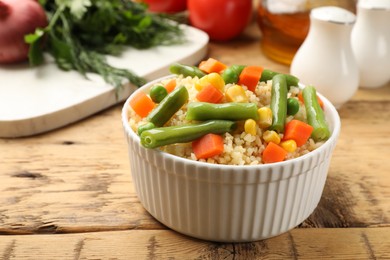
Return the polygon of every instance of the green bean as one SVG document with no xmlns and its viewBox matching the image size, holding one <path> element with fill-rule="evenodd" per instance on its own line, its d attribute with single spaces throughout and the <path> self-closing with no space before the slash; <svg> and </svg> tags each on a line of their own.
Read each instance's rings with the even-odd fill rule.
<svg viewBox="0 0 390 260">
<path fill-rule="evenodd" d="M 212 120 L 200 123 L 194 124 L 181 125 L 165 127 L 156 128 L 149 130 L 144 131 L 141 135 L 141 145 L 147 148 L 154 148 L 170 144 L 179 143 L 184 143 L 188 142 L 193 141 L 209 133 L 220 134 L 233 131 L 236 127 L 236 123 L 232 121 L 222 120 Z"/>
<path fill-rule="evenodd" d="M 287 115 L 291 115 L 293 116 L 298 113 L 300 107 L 299 102 L 296 98 L 288 98 L 287 101 Z"/>
<path fill-rule="evenodd" d="M 160 103 L 168 94 L 168 93 L 165 87 L 161 85 L 154 85 L 150 90 L 149 94 L 152 100 L 156 103 Z"/>
<path fill-rule="evenodd" d="M 156 127 L 152 122 L 148 122 L 144 124 L 139 126 L 137 130 L 137 132 L 139 136 L 141 135 L 143 131 L 152 129 Z"/>
<path fill-rule="evenodd" d="M 171 65 L 169 69 L 171 73 L 179 75 L 183 75 L 185 77 L 189 76 L 192 77 L 196 77 L 200 78 L 206 75 L 205 73 L 195 66 L 184 65 L 179 63 L 175 63 Z"/>
<path fill-rule="evenodd" d="M 244 65 L 232 65 L 223 71 L 221 75 L 225 82 L 225 84 L 230 84 L 228 83 L 234 84 L 238 82 L 239 80 L 239 76 L 245 67 Z"/>
<path fill-rule="evenodd" d="M 261 82 L 265 82 L 272 79 L 275 75 L 279 74 L 281 73 L 274 72 L 270 70 L 264 69 L 261 76 L 260 80 Z M 292 75 L 286 74 L 282 74 L 286 76 L 287 86 L 289 87 L 294 86 L 298 86 L 299 80 L 298 78 Z"/>
<path fill-rule="evenodd" d="M 187 109 L 186 120 L 195 120 L 202 121 L 214 119 L 229 120 L 235 121 L 248 119 L 250 118 L 256 120 L 258 119 L 257 105 L 253 103 L 242 103 L 232 102 L 228 103 L 216 104 L 204 102 L 193 102 L 188 104 Z"/>
<path fill-rule="evenodd" d="M 327 140 L 330 136 L 330 131 L 326 122 L 324 113 L 321 107 L 318 102 L 316 90 L 313 86 L 306 86 L 303 90 L 303 97 L 306 110 L 307 120 L 309 124 L 314 128 L 311 136 L 315 142 L 320 141 Z"/>
<path fill-rule="evenodd" d="M 176 88 L 161 101 L 156 108 L 153 109 L 147 117 L 147 120 L 157 126 L 157 127 L 162 126 L 188 101 L 189 94 L 187 89 L 185 86 L 181 86 Z"/>
<path fill-rule="evenodd" d="M 277 74 L 272 78 L 271 101 L 270 107 L 272 111 L 272 124 L 270 127 L 271 130 L 274 130 L 280 133 L 284 132 L 284 127 L 287 114 L 287 93 L 288 91 L 287 86 L 286 79 L 285 75 L 281 74 Z"/>
</svg>

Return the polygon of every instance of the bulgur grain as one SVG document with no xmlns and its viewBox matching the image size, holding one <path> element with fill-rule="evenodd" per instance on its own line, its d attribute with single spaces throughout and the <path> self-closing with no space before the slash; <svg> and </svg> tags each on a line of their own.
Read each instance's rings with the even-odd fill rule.
<svg viewBox="0 0 390 260">
<path fill-rule="evenodd" d="M 226 133 L 222 135 L 224 138 L 224 152 L 217 156 L 211 158 L 198 160 L 194 154 L 190 143 L 168 145 L 160 148 L 162 151 L 193 160 L 217 164 L 242 165 L 253 165 L 262 164 L 261 155 L 267 144 L 262 139 L 262 134 L 263 130 L 256 124 L 256 136 L 243 132 L 243 123 L 238 121 L 238 130 L 233 133 Z M 259 108 L 265 106 L 269 107 L 271 98 L 271 93 L 272 81 L 259 83 L 254 92 L 250 91 L 244 85 L 243 87 L 248 98 L 249 102 L 255 103 Z M 195 83 L 199 80 L 196 78 L 177 76 L 177 86 L 184 86 L 188 89 L 190 102 L 196 101 L 197 90 L 195 88 Z M 302 146 L 297 148 L 293 153 L 287 153 L 286 160 L 296 158 L 312 151 L 322 145 L 322 142 L 315 143 L 312 138 L 307 143 Z M 166 126 L 179 125 L 190 123 L 185 117 L 187 109 L 187 103 L 167 122 Z M 141 118 L 129 107 L 129 124 L 133 131 L 137 132 L 137 127 L 145 123 L 145 119 Z M 306 113 L 304 105 L 300 105 L 298 113 L 294 116 L 290 116 L 286 119 L 289 121 L 295 118 L 300 120 L 306 122 Z M 291 87 L 288 94 L 289 97 L 297 97 L 300 90 L 298 87 Z M 171 79 L 166 79 L 158 84 L 165 84 Z M 227 84 L 225 89 L 233 85 Z M 279 134 L 281 139 L 283 139 L 283 134 Z M 227 102 L 225 98 L 221 102 Z"/>
</svg>

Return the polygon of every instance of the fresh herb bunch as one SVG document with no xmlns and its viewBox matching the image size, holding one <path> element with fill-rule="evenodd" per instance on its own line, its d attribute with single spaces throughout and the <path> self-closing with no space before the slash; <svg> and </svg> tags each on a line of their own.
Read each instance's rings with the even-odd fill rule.
<svg viewBox="0 0 390 260">
<path fill-rule="evenodd" d="M 166 15 L 147 12 L 147 5 L 128 0 L 39 0 L 40 3 L 47 13 L 49 24 L 46 28 L 37 28 L 34 34 L 30 34 L 25 37 L 26 42 L 30 45 L 29 60 L 31 65 L 38 65 L 44 62 L 43 52 L 47 51 L 52 54 L 58 66 L 64 70 L 76 70 L 84 75 L 88 72 L 100 74 L 107 83 L 117 88 L 123 86 L 124 81 L 128 81 L 137 86 L 143 85 L 145 80 L 127 69 L 113 67 L 107 63 L 105 55 L 109 54 L 114 55 L 120 54 L 124 47 L 129 46 L 140 49 L 144 49 L 160 45 L 171 45 L 185 41 L 183 32 L 179 24 L 172 22 Z"/>
</svg>

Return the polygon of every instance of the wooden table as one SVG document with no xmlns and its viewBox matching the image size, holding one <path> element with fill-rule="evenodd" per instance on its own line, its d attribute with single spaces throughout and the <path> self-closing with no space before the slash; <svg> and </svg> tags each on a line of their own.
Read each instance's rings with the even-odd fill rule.
<svg viewBox="0 0 390 260">
<path fill-rule="evenodd" d="M 45 134 L 21 139 L 0 139 L 0 259 L 267 259 L 316 259 L 320 258 L 347 259 L 390 259 L 390 83 L 378 89 L 359 89 L 354 98 L 339 110 L 342 122 L 342 128 L 339 141 L 335 150 L 323 196 L 315 212 L 300 226 L 282 235 L 269 239 L 252 243 L 213 243 L 190 238 L 170 230 L 155 220 L 143 209 L 136 195 L 130 174 L 126 143 L 122 129 L 120 116 L 122 103 L 79 122 Z M 226 43 L 209 43 L 209 56 L 217 58 L 229 64 L 260 64 L 275 71 L 288 72 L 290 68 L 276 63 L 264 57 L 259 46 L 260 32 L 253 23 L 239 39 Z"/>
</svg>

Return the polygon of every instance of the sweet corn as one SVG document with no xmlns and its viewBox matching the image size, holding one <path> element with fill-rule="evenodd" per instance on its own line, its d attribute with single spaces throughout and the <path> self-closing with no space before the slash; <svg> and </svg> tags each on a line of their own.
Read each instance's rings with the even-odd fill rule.
<svg viewBox="0 0 390 260">
<path fill-rule="evenodd" d="M 195 84 L 195 88 L 199 91 L 203 89 L 206 86 L 210 84 L 217 88 L 223 92 L 224 91 L 225 83 L 222 77 L 217 73 L 212 73 L 208 74 L 199 79 L 199 81 Z"/>
<path fill-rule="evenodd" d="M 295 141 L 293 140 L 287 140 L 282 142 L 281 141 L 280 146 L 288 152 L 292 153 L 293 152 L 297 149 L 297 145 Z"/>
<path fill-rule="evenodd" d="M 280 136 L 279 135 L 276 131 L 270 130 L 268 130 L 264 132 L 262 138 L 263 136 L 264 141 L 268 143 L 271 142 L 276 143 L 274 144 L 279 144 L 281 140 Z"/>
<path fill-rule="evenodd" d="M 246 94 L 244 89 L 239 85 L 233 85 L 226 90 L 225 96 L 228 102 L 239 102 L 243 103 L 248 102 L 248 98 Z"/>
<path fill-rule="evenodd" d="M 259 118 L 259 124 L 260 128 L 264 129 L 267 128 L 272 125 L 272 110 L 268 107 L 263 107 L 259 108 L 257 112 L 258 112 Z"/>
<path fill-rule="evenodd" d="M 244 128 L 245 132 L 252 135 L 256 135 L 256 122 L 252 119 L 248 119 L 245 121 Z"/>
</svg>

